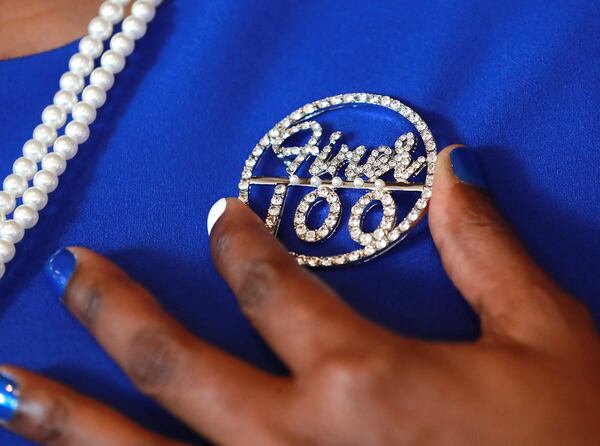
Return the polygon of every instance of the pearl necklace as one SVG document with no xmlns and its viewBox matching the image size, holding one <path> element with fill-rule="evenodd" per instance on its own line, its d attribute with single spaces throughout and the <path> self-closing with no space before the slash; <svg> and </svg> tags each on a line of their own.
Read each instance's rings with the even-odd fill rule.
<svg viewBox="0 0 600 446">
<path fill-rule="evenodd" d="M 69 59 L 69 71 L 60 76 L 60 89 L 54 96 L 53 104 L 46 107 L 41 114 L 42 123 L 35 128 L 32 137 L 23 145 L 23 155 L 13 163 L 13 172 L 4 179 L 0 193 L 0 279 L 5 275 L 5 265 L 15 257 L 15 245 L 23 239 L 26 230 L 33 228 L 39 222 L 39 212 L 48 204 L 48 195 L 57 188 L 59 176 L 65 172 L 68 162 L 78 153 L 78 146 L 86 142 L 90 134 L 89 127 L 96 119 L 97 111 L 106 101 L 108 91 L 113 87 L 115 75 L 124 70 L 126 57 L 134 51 L 135 41 L 145 36 L 148 22 L 152 21 L 162 0 L 137 0 L 133 3 L 130 16 L 124 19 L 125 7 L 131 0 L 107 0 L 101 4 L 98 16 L 92 19 L 88 27 L 88 34 L 79 41 L 79 51 Z M 115 27 L 121 22 L 121 32 L 114 33 Z M 64 135 L 58 137 L 58 131 L 64 127 Z M 107 50 L 104 43 L 110 38 Z M 95 68 L 98 58 L 101 64 Z M 47 150 L 52 145 L 52 151 Z"/>
</svg>

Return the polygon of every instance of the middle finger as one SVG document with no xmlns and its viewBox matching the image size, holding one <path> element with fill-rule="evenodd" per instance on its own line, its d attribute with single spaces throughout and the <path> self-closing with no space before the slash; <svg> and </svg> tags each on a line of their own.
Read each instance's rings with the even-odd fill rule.
<svg viewBox="0 0 600 446">
<path fill-rule="evenodd" d="M 262 222 L 246 205 L 235 199 L 227 199 L 225 211 L 211 232 L 211 242 L 213 255 L 218 270 L 232 289 L 245 313 L 271 346 L 294 371 L 302 371 L 321 364 L 323 358 L 338 354 L 372 350 L 372 337 L 384 331 L 364 319 L 342 302 L 335 293 L 315 276 L 298 264 L 275 237 L 268 232 Z"/>
</svg>

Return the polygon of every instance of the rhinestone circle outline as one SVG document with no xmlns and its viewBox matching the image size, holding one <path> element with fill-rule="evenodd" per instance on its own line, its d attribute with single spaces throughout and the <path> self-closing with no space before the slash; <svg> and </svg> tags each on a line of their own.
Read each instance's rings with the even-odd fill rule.
<svg viewBox="0 0 600 446">
<path fill-rule="evenodd" d="M 366 105 L 379 106 L 395 112 L 411 123 L 418 133 L 424 145 L 426 153 L 426 175 L 422 190 L 414 205 L 404 218 L 380 240 L 375 240 L 369 245 L 341 254 L 318 256 L 290 252 L 300 265 L 307 265 L 311 267 L 323 267 L 340 266 L 369 260 L 383 253 L 403 240 L 422 218 L 427 209 L 428 202 L 431 197 L 437 156 L 437 145 L 430 129 L 420 115 L 407 105 L 396 99 L 389 96 L 369 93 L 347 93 L 329 97 L 311 102 L 295 110 L 280 121 L 259 140 L 246 161 L 238 186 L 240 201 L 250 206 L 249 192 L 253 171 L 262 154 L 271 147 L 272 141 L 289 128 L 317 116 L 339 108 Z M 280 206 L 284 206 L 285 190 L 276 186 L 271 202 L 278 201 Z M 277 231 L 279 221 L 270 224 L 266 221 L 267 228 L 273 232 Z"/>
</svg>

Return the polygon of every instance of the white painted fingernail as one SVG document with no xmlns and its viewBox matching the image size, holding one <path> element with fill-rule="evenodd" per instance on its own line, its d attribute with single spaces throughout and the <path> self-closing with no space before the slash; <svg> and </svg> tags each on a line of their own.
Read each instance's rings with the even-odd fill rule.
<svg viewBox="0 0 600 446">
<path fill-rule="evenodd" d="M 207 224 L 208 234 L 210 235 L 213 228 L 216 223 L 222 215 L 226 209 L 227 201 L 224 197 L 215 203 L 210 210 L 208 214 L 207 220 Z"/>
</svg>

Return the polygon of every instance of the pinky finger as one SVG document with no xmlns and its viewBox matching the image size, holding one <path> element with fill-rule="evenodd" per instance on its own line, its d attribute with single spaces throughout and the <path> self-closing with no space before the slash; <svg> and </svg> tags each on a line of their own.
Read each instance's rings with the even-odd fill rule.
<svg viewBox="0 0 600 446">
<path fill-rule="evenodd" d="M 84 396 L 63 385 L 41 376 L 21 369 L 6 367 L 0 372 L 0 423 L 9 430 L 40 445 L 81 446 L 98 446 L 102 445 L 121 446 L 143 445 L 164 446 L 181 446 L 181 445 L 144 429 L 112 409 L 95 400 Z"/>
</svg>

